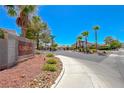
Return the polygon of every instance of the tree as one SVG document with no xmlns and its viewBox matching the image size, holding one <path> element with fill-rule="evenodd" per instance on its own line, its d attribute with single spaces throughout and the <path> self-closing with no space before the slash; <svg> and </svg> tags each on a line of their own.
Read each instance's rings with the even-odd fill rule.
<svg viewBox="0 0 124 93">
<path fill-rule="evenodd" d="M 29 39 L 37 40 L 36 41 L 37 45 L 37 49 L 39 49 L 39 45 L 41 37 L 43 30 L 46 30 L 48 28 L 46 23 L 42 22 L 40 17 L 38 16 L 33 16 L 31 21 L 30 22 L 28 26 L 26 37 Z"/>
<path fill-rule="evenodd" d="M 47 31 L 48 32 L 44 31 L 46 32 L 42 32 L 40 36 L 40 41 L 45 44 L 45 48 L 47 44 L 50 43 L 51 39 L 50 37 L 50 33 Z"/>
<path fill-rule="evenodd" d="M 51 47 L 54 43 L 54 40 L 55 36 L 54 35 L 50 35 L 51 41 Z"/>
<path fill-rule="evenodd" d="M 81 46 L 82 36 L 81 35 L 77 37 L 77 43 L 79 44 L 79 48 L 81 48 Z"/>
<path fill-rule="evenodd" d="M 26 34 L 26 37 L 28 38 L 31 37 L 30 39 L 33 39 L 36 40 L 36 43 L 37 43 L 37 49 L 39 49 L 39 33 L 40 33 L 40 31 L 42 30 L 42 23 L 41 20 L 39 16 L 33 16 L 32 19 L 29 25 L 28 25 L 28 30 L 29 32 Z M 32 36 L 32 37 L 31 37 Z"/>
<path fill-rule="evenodd" d="M 111 49 L 117 49 L 121 47 L 121 43 L 117 40 L 113 40 L 110 44 Z"/>
<path fill-rule="evenodd" d="M 36 6 L 32 5 L 5 5 L 5 6 L 7 9 L 7 11 L 9 15 L 18 18 L 16 19 L 16 23 L 20 28 L 21 26 L 22 32 L 22 36 L 25 37 L 26 35 L 27 28 L 28 24 L 30 21 L 30 19 L 36 10 Z"/>
<path fill-rule="evenodd" d="M 95 32 L 95 37 L 96 45 L 95 43 L 96 47 L 96 52 L 98 50 L 97 39 L 98 41 L 97 32 L 100 28 L 101 27 L 97 25 L 93 27 L 93 28 Z"/>
<path fill-rule="evenodd" d="M 108 46 L 109 49 L 117 49 L 121 47 L 121 44 L 119 40 L 117 40 L 110 36 L 107 36 L 104 41 L 107 45 L 106 48 Z"/>
<path fill-rule="evenodd" d="M 85 37 L 85 41 L 86 49 L 86 53 L 88 51 L 87 46 L 87 40 L 89 33 L 90 32 L 86 31 L 80 34 L 83 34 L 81 35 Z"/>
<path fill-rule="evenodd" d="M 51 50 L 57 50 L 58 45 L 59 44 L 55 43 L 51 46 Z"/>
<path fill-rule="evenodd" d="M 105 44 L 109 45 L 114 39 L 110 36 L 107 36 L 104 41 L 105 43 Z"/>
</svg>

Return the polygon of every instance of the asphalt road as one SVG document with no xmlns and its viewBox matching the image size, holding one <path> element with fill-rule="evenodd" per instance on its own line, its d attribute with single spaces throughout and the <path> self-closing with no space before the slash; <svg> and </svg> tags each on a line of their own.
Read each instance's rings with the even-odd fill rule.
<svg viewBox="0 0 124 93">
<path fill-rule="evenodd" d="M 66 51 L 55 51 L 57 52 L 53 52 L 58 55 L 62 55 L 75 58 L 77 59 L 81 59 L 95 62 L 100 62 L 106 58 L 108 57 L 106 56 L 99 56 L 96 54 L 86 54 L 78 52 Z"/>
<path fill-rule="evenodd" d="M 90 83 L 93 82 L 96 87 L 102 87 L 123 88 L 124 86 L 124 50 L 122 49 L 118 51 L 114 51 L 113 54 L 112 54 L 108 56 L 100 56 L 96 54 L 85 54 L 77 52 L 67 51 L 59 51 L 53 52 L 57 55 L 61 55 L 66 57 L 64 58 L 68 60 L 65 64 L 66 68 L 68 74 L 65 75 L 58 87 L 87 87 L 92 87 Z M 71 75 L 72 75 L 76 78 L 69 79 L 67 78 Z M 71 60 L 76 60 L 72 63 L 71 61 L 69 63 L 69 59 L 67 58 L 73 58 Z M 73 81 L 75 82 L 75 86 L 71 86 L 73 85 Z M 87 68 L 87 70 L 84 71 L 84 68 Z M 81 80 L 84 84 L 80 83 Z M 76 82 L 77 82 L 77 86 L 76 86 Z M 69 65 L 66 66 L 66 64 L 67 64 Z M 72 73 L 73 71 L 73 75 Z M 89 81 L 88 79 L 89 77 Z M 72 85 L 71 83 L 72 81 Z M 88 82 L 85 82 L 86 81 Z M 85 86 L 86 85 L 88 86 Z"/>
</svg>

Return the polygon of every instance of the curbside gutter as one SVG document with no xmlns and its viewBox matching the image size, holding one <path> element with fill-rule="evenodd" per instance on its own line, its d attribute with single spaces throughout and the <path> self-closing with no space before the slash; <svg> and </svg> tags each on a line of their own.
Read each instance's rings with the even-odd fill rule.
<svg viewBox="0 0 124 93">
<path fill-rule="evenodd" d="M 62 70 L 59 76 L 58 77 L 55 81 L 55 83 L 50 87 L 52 88 L 56 88 L 63 76 L 65 72 L 65 69 L 63 64 Z"/>
</svg>

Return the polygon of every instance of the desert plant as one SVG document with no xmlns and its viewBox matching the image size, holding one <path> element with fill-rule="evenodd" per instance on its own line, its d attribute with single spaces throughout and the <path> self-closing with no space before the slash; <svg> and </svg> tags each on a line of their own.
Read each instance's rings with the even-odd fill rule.
<svg viewBox="0 0 124 93">
<path fill-rule="evenodd" d="M 53 58 L 50 59 L 48 59 L 47 62 L 49 64 L 56 64 L 57 62 L 58 61 Z"/>
<path fill-rule="evenodd" d="M 49 71 L 53 72 L 57 70 L 57 68 L 55 64 L 45 64 L 43 67 L 44 72 L 45 71 Z"/>
<path fill-rule="evenodd" d="M 45 56 L 48 57 L 54 57 L 54 54 L 50 53 L 49 53 Z"/>
<path fill-rule="evenodd" d="M 110 50 L 112 48 L 108 45 L 104 46 L 99 46 L 99 50 Z"/>
<path fill-rule="evenodd" d="M 93 45 L 89 46 L 90 49 L 96 49 L 96 47 L 93 43 Z"/>
<path fill-rule="evenodd" d="M 93 53 L 97 52 L 96 49 L 90 49 Z"/>
<path fill-rule="evenodd" d="M 0 29 L 0 38 L 4 39 L 2 38 L 4 38 L 4 33 L 2 29 Z"/>
</svg>

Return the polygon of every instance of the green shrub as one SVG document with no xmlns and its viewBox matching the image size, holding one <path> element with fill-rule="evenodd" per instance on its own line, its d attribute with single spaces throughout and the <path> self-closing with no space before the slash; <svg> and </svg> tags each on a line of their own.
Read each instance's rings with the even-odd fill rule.
<svg viewBox="0 0 124 93">
<path fill-rule="evenodd" d="M 99 50 L 110 50 L 111 49 L 110 46 L 101 46 L 100 45 Z"/>
<path fill-rule="evenodd" d="M 57 62 L 57 60 L 52 58 L 53 59 L 48 59 L 47 62 L 49 64 L 56 64 Z"/>
<path fill-rule="evenodd" d="M 91 45 L 90 47 L 89 45 L 89 49 L 96 49 L 95 45 Z"/>
<path fill-rule="evenodd" d="M 57 43 L 53 43 L 50 48 L 50 50 L 55 51 L 58 49 L 58 44 Z"/>
<path fill-rule="evenodd" d="M 111 50 L 112 49 L 116 49 L 121 47 L 121 43 L 117 40 L 113 40 L 110 45 Z"/>
<path fill-rule="evenodd" d="M 2 29 L 0 29 L 0 38 L 3 39 L 4 39 L 4 33 Z"/>
<path fill-rule="evenodd" d="M 49 53 L 45 56 L 50 57 L 54 57 L 54 54 L 50 53 Z"/>
<path fill-rule="evenodd" d="M 43 70 L 48 71 L 49 71 L 53 72 L 57 70 L 57 68 L 55 64 L 46 64 L 43 66 Z"/>
<path fill-rule="evenodd" d="M 96 49 L 91 49 L 91 50 L 94 54 L 96 51 Z"/>
<path fill-rule="evenodd" d="M 77 51 L 82 52 L 85 50 L 82 48 L 78 48 Z"/>
<path fill-rule="evenodd" d="M 89 53 L 91 54 L 95 53 L 91 50 L 89 50 Z"/>
</svg>

